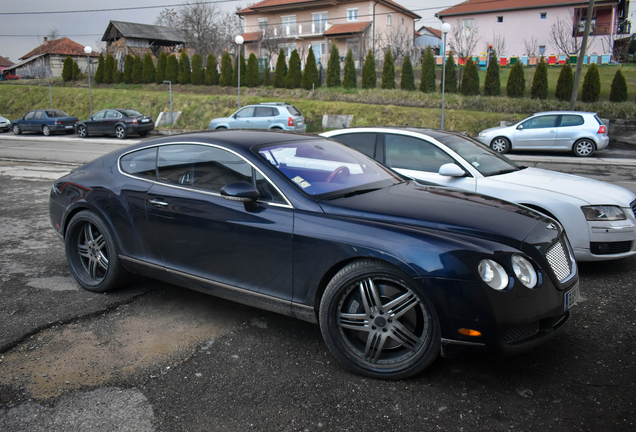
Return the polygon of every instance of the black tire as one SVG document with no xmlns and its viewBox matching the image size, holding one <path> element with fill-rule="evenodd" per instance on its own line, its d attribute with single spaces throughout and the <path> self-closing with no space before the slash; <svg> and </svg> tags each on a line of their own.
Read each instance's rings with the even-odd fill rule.
<svg viewBox="0 0 636 432">
<path fill-rule="evenodd" d="M 86 126 L 82 125 L 81 125 L 77 127 L 77 135 L 82 138 L 87 138 L 88 136 L 88 132 Z"/>
<path fill-rule="evenodd" d="M 334 356 L 353 372 L 370 377 L 384 379 L 403 379 L 420 373 L 436 358 L 440 350 L 440 327 L 436 312 L 430 301 L 419 286 L 400 270 L 384 262 L 376 260 L 361 260 L 348 265 L 337 273 L 328 285 L 320 303 L 319 319 L 321 331 L 327 345 Z M 397 298 L 402 300 L 391 305 Z"/>
<path fill-rule="evenodd" d="M 591 156 L 594 152 L 596 148 L 594 141 L 589 139 L 579 139 L 573 146 L 572 150 L 575 155 L 579 157 L 587 157 Z"/>
<path fill-rule="evenodd" d="M 20 125 L 14 124 L 12 128 L 14 134 L 16 135 L 20 135 L 22 132 L 19 126 Z"/>
<path fill-rule="evenodd" d="M 217 127 L 216 130 L 227 130 L 228 128 L 224 126 L 219 126 L 221 127 Z"/>
<path fill-rule="evenodd" d="M 117 125 L 115 129 L 115 133 L 116 137 L 120 139 L 124 139 L 127 137 L 127 133 L 125 128 L 121 125 Z"/>
<path fill-rule="evenodd" d="M 125 281 L 128 274 L 119 260 L 117 246 L 109 229 L 102 219 L 93 212 L 86 210 L 78 213 L 71 220 L 68 226 L 65 237 L 65 246 L 67 259 L 71 272 L 79 284 L 87 290 L 94 292 L 106 292 L 119 288 Z"/>
<path fill-rule="evenodd" d="M 45 136 L 49 136 L 51 135 L 51 131 L 48 125 L 43 125 L 42 130 L 43 135 Z"/>
<path fill-rule="evenodd" d="M 508 138 L 504 137 L 497 137 L 491 141 L 491 148 L 496 152 L 502 154 L 508 153 L 510 151 L 511 145 L 510 141 Z"/>
</svg>

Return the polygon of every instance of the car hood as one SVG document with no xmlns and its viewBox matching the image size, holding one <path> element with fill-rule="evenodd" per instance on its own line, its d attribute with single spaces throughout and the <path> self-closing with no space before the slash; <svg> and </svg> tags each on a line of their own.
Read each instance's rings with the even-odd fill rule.
<svg viewBox="0 0 636 432">
<path fill-rule="evenodd" d="M 1 116 L 0 117 L 0 122 L 9 122 L 9 120 Z"/>
<path fill-rule="evenodd" d="M 216 118 L 211 120 L 210 123 L 210 124 L 217 123 L 226 123 L 230 121 L 231 119 L 231 117 L 226 117 L 222 118 Z"/>
<path fill-rule="evenodd" d="M 514 129 L 514 125 L 511 125 L 507 126 L 499 126 L 487 129 L 481 131 L 480 134 L 484 134 L 482 133 L 488 134 L 502 132 L 506 132 Z"/>
<path fill-rule="evenodd" d="M 326 214 L 375 220 L 390 223 L 417 226 L 437 231 L 448 231 L 499 242 L 520 249 L 521 243 L 540 222 L 547 226 L 551 221 L 530 209 L 483 195 L 451 188 L 421 185 L 415 182 L 407 182 L 398 185 L 369 192 L 364 194 L 322 201 L 320 203 Z"/>
<path fill-rule="evenodd" d="M 619 205 L 626 208 L 636 199 L 636 195 L 627 189 L 608 183 L 579 176 L 535 168 L 526 168 L 522 170 L 500 175 L 488 177 L 489 180 L 497 180 L 509 184 L 552 192 L 574 197 L 593 205 Z"/>
</svg>

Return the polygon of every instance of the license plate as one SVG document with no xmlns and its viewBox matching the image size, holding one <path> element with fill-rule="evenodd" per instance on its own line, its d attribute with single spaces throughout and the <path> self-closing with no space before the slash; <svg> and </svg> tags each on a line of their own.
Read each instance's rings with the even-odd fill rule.
<svg viewBox="0 0 636 432">
<path fill-rule="evenodd" d="M 564 310 L 568 310 L 569 309 L 576 304 L 579 299 L 580 295 L 580 292 L 578 283 L 574 287 L 565 294 L 564 305 Z"/>
<path fill-rule="evenodd" d="M 142 119 L 141 122 L 148 122 L 151 120 L 147 119 Z"/>
<path fill-rule="evenodd" d="M 72 125 L 68 125 L 64 127 L 67 129 L 73 129 L 73 126 Z"/>
</svg>

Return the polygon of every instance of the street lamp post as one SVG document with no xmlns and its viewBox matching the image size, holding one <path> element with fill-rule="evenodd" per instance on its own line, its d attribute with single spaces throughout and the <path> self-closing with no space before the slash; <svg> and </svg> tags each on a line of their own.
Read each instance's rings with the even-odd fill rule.
<svg viewBox="0 0 636 432">
<path fill-rule="evenodd" d="M 238 46 L 238 57 L 237 55 L 238 63 L 238 109 L 240 109 L 240 77 L 241 55 L 241 49 L 243 42 L 244 44 L 244 39 L 241 35 L 237 35 L 235 39 L 235 42 Z"/>
<path fill-rule="evenodd" d="M 442 95 L 441 116 L 441 120 L 440 127 L 443 131 L 444 127 L 444 108 L 445 86 L 445 67 L 446 61 L 445 57 L 446 53 L 446 37 L 447 33 L 451 30 L 450 24 L 446 23 L 441 25 L 441 30 L 444 36 L 443 45 L 443 64 L 442 87 Z"/>
<path fill-rule="evenodd" d="M 91 81 L 90 77 L 91 73 L 90 66 L 90 55 L 92 52 L 92 48 L 89 46 L 85 46 L 84 51 L 87 55 L 87 61 L 88 65 L 87 72 L 88 76 L 89 92 L 89 119 L 92 115 L 92 106 L 91 87 Z"/>
<path fill-rule="evenodd" d="M 163 81 L 163 83 L 168 83 L 169 85 L 170 103 L 170 120 L 172 126 L 173 124 L 173 107 L 172 96 L 171 85 L 171 81 Z"/>
</svg>

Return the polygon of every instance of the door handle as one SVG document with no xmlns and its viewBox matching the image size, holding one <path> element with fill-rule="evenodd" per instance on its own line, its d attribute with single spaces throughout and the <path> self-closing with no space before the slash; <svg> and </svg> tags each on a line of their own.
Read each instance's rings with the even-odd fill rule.
<svg viewBox="0 0 636 432">
<path fill-rule="evenodd" d="M 151 205 L 158 207 L 163 207 L 168 206 L 168 203 L 162 200 L 158 199 L 152 199 L 148 201 Z"/>
<path fill-rule="evenodd" d="M 551 130 L 550 133 L 556 133 L 556 131 L 555 130 Z"/>
</svg>

